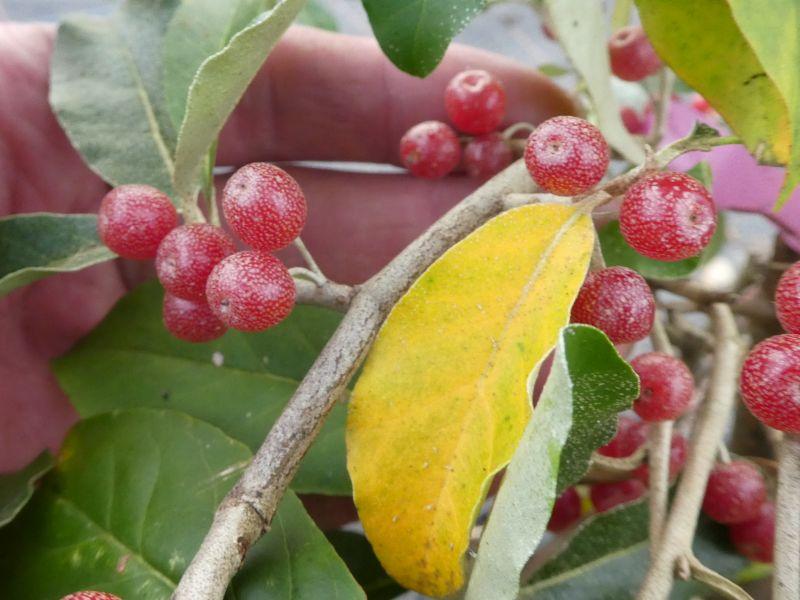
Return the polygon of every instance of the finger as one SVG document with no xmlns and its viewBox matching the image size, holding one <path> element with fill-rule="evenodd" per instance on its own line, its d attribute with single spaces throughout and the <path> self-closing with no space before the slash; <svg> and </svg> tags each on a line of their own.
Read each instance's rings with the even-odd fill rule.
<svg viewBox="0 0 800 600">
<path fill-rule="evenodd" d="M 256 160 L 326 160 L 396 162 L 398 138 L 413 124 L 430 119 L 446 120 L 443 102 L 444 88 L 453 75 L 465 68 L 484 68 L 494 73 L 507 89 L 507 123 L 522 121 L 537 123 L 551 116 L 575 111 L 569 97 L 546 77 L 512 60 L 473 48 L 453 44 L 438 68 L 426 79 L 418 79 L 399 71 L 382 54 L 376 42 L 372 39 L 331 33 L 303 27 L 293 27 L 281 40 L 248 90 L 223 132 L 220 147 L 221 163 L 237 165 Z"/>
</svg>

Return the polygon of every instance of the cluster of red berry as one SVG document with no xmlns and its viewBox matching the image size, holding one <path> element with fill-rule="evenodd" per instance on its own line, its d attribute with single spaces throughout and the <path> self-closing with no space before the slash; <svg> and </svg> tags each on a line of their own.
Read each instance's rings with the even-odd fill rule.
<svg viewBox="0 0 800 600">
<path fill-rule="evenodd" d="M 222 208 L 228 225 L 251 250 L 237 252 L 232 238 L 219 227 L 204 223 L 178 224 L 178 215 L 168 196 L 155 188 L 144 185 L 122 185 L 110 191 L 103 199 L 98 216 L 99 236 L 107 246 L 122 257 L 141 260 L 154 258 L 158 277 L 165 289 L 163 316 L 165 326 L 175 337 L 192 342 L 206 342 L 220 337 L 229 327 L 243 331 L 260 331 L 275 325 L 288 316 L 294 305 L 296 292 L 294 282 L 286 267 L 272 252 L 286 246 L 298 236 L 305 223 L 307 210 L 305 198 L 297 182 L 279 167 L 265 163 L 252 163 L 241 168 L 230 178 L 223 191 Z"/>
<path fill-rule="evenodd" d="M 67 595 L 60 600 L 122 600 L 117 596 L 106 592 L 90 591 L 80 591 Z"/>
<path fill-rule="evenodd" d="M 491 74 L 483 70 L 466 70 L 456 75 L 445 88 L 444 101 L 448 117 L 458 130 L 469 135 L 462 152 L 461 142 L 455 130 L 447 124 L 440 121 L 425 121 L 414 126 L 405 133 L 400 142 L 400 155 L 403 165 L 415 176 L 430 179 L 437 179 L 447 175 L 461 165 L 470 176 L 486 180 L 509 165 L 513 159 L 512 150 L 507 140 L 497 130 L 505 116 L 506 95 L 503 85 Z"/>
</svg>

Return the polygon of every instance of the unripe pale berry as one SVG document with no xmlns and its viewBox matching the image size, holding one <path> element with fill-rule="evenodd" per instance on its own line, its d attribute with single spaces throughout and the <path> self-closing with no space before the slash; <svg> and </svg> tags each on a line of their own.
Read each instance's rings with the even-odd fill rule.
<svg viewBox="0 0 800 600">
<path fill-rule="evenodd" d="M 742 461 L 735 461 L 725 464 L 716 464 L 709 477 L 703 502 L 703 509 L 708 517 L 720 523 L 728 524 L 739 523 L 757 518 L 762 504 L 766 501 L 767 494 L 765 481 L 759 470 L 750 463 Z"/>
<path fill-rule="evenodd" d="M 502 122 L 505 115 L 506 94 L 503 86 L 496 78 L 486 71 L 482 70 L 465 70 L 455 76 L 446 87 L 444 94 L 446 111 L 449 118 L 457 129 L 466 133 L 476 135 L 488 133 L 495 130 Z"/>
<path fill-rule="evenodd" d="M 405 133 L 400 142 L 400 155 L 403 165 L 415 176 L 428 179 L 436 179 L 446 176 L 457 167 L 461 159 L 461 149 L 458 137 L 451 127 L 444 123 L 437 121 L 425 121 L 414 126 Z"/>
<path fill-rule="evenodd" d="M 566 116 L 558 116 L 547 120 L 541 124 L 532 132 L 527 141 L 524 158 L 528 170 L 536 183 L 545 190 L 556 195 L 571 196 L 581 194 L 589 190 L 603 178 L 610 160 L 609 148 L 599 129 L 587 121 L 576 117 Z"/>
<path fill-rule="evenodd" d="M 685 465 L 688 454 L 688 443 L 685 437 L 681 434 L 676 432 L 672 436 L 670 445 L 669 466 L 668 470 L 670 482 L 675 479 Z M 649 462 L 645 462 L 634 470 L 633 474 L 637 478 L 645 485 L 649 485 Z"/>
<path fill-rule="evenodd" d="M 773 562 L 773 552 L 775 533 L 775 508 L 773 503 L 765 502 L 760 506 L 758 514 L 754 519 L 730 525 L 729 530 L 730 538 L 737 551 L 750 560 L 769 563 Z"/>
<path fill-rule="evenodd" d="M 640 380 L 640 395 L 633 405 L 634 411 L 644 420 L 649 422 L 658 421 L 673 420 L 685 412 L 691 402 L 694 392 L 694 381 L 691 373 L 683 361 L 660 352 L 650 352 L 637 357 L 630 363 Z"/>
<path fill-rule="evenodd" d="M 608 47 L 611 69 L 614 75 L 626 81 L 638 81 L 656 73 L 661 67 L 662 63 L 655 51 L 641 26 L 633 25 L 618 30 L 609 40 Z"/>
<path fill-rule="evenodd" d="M 164 326 L 175 338 L 194 343 L 207 342 L 218 338 L 226 332 L 227 328 L 212 311 L 204 299 L 200 301 L 186 300 L 167 293 L 164 296 L 162 313 Z"/>
<path fill-rule="evenodd" d="M 481 179 L 486 179 L 498 173 L 510 165 L 513 160 L 513 154 L 509 145 L 500 133 L 493 132 L 476 137 L 468 142 L 463 151 L 463 165 L 469 176 Z"/>
<path fill-rule="evenodd" d="M 190 224 L 175 228 L 164 238 L 158 249 L 155 264 L 159 280 L 167 292 L 180 298 L 205 302 L 205 291 L 207 278 L 216 264 L 236 250 L 233 240 L 220 228 L 207 224 Z"/>
<path fill-rule="evenodd" d="M 784 272 L 777 286 L 775 299 L 777 316 L 783 328 L 789 333 L 800 334 L 800 262 L 797 262 Z"/>
<path fill-rule="evenodd" d="M 296 294 L 295 284 L 290 274 L 282 262 L 271 254 L 252 251 L 244 251 L 226 257 L 213 269 L 208 279 L 206 290 L 209 306 L 216 316 L 229 327 L 243 331 L 262 331 L 279 323 L 290 314 L 294 305 Z"/>
<path fill-rule="evenodd" d="M 579 521 L 581 514 L 581 499 L 574 487 L 569 487 L 555 500 L 550 518 L 546 529 L 557 533 L 567 529 Z"/>
<path fill-rule="evenodd" d="M 645 177 L 630 187 L 624 196 L 620 209 L 620 231 L 630 246 L 640 254 L 661 261 L 677 261 L 697 255 L 708 245 L 716 229 L 717 221 L 716 209 L 712 197 L 703 185 L 688 175 L 672 172 L 659 172 Z"/>
<path fill-rule="evenodd" d="M 589 273 L 572 307 L 572 322 L 593 325 L 604 332 L 614 344 L 635 342 L 647 336 L 652 328 L 655 310 L 655 301 L 651 291 L 645 280 L 637 273 L 629 268 L 616 266 Z"/>
<path fill-rule="evenodd" d="M 147 185 L 121 185 L 108 192 L 102 200 L 98 214 L 98 235 L 106 246 L 119 255 L 125 258 L 142 260 L 154 258 L 159 245 L 163 239 L 178 223 L 178 215 L 168 196 L 159 190 Z"/>
<path fill-rule="evenodd" d="M 592 485 L 590 489 L 590 499 L 597 512 L 604 512 L 620 504 L 630 502 L 639 498 L 646 492 L 646 486 L 636 478 L 627 480 L 615 482 L 599 483 Z"/>
<path fill-rule="evenodd" d="M 268 163 L 251 163 L 237 170 L 228 181 L 223 191 L 222 206 L 226 221 L 241 240 L 256 250 L 270 252 L 287 246 L 299 235 L 306 221 L 307 215 L 307 207 L 305 198 L 299 185 L 294 178 L 278 167 Z"/>
<path fill-rule="evenodd" d="M 646 442 L 647 438 L 647 424 L 643 421 L 637 418 L 627 415 L 620 415 L 618 419 L 617 431 L 613 439 L 607 444 L 597 449 L 597 451 L 600 455 L 616 458 L 622 458 L 630 456 Z"/>
<path fill-rule="evenodd" d="M 117 596 L 106 592 L 92 591 L 80 591 L 67 595 L 60 600 L 122 600 Z"/>
<path fill-rule="evenodd" d="M 769 338 L 756 345 L 743 364 L 740 380 L 740 387 L 744 403 L 757 419 L 769 426 L 785 432 L 800 433 L 800 334 L 785 334 Z"/>
</svg>

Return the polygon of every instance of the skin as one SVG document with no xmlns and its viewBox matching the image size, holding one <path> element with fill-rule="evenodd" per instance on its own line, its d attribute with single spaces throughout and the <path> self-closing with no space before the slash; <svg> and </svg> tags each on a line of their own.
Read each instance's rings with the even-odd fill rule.
<svg viewBox="0 0 800 600">
<path fill-rule="evenodd" d="M 440 67 L 424 81 L 399 72 L 382 55 L 375 41 L 298 27 L 288 31 L 254 81 L 221 136 L 218 164 L 238 166 L 253 161 L 326 160 L 397 163 L 397 141 L 410 126 L 425 119 L 446 119 L 441 95 L 450 78 L 465 67 L 489 69 L 505 84 L 508 97 L 508 122 L 536 122 L 574 110 L 569 98 L 544 77 L 510 60 L 470 48 L 453 46 Z M 73 274 L 57 275 L 10 293 L 0 303 L 0 473 L 22 467 L 44 448 L 57 449 L 65 433 L 77 417 L 49 370 L 49 360 L 67 351 L 81 337 L 90 331 L 129 288 L 153 274 L 152 264 L 117 260 Z M 0 23 L 0 216 L 38 211 L 95 212 L 108 187 L 84 164 L 62 132 L 48 105 L 48 72 L 54 34 L 52 26 Z M 478 184 L 460 175 L 431 183 L 402 174 L 356 174 L 314 169 L 290 169 L 305 191 L 309 205 L 309 221 L 302 236 L 329 277 L 344 282 L 362 281 L 377 270 L 436 219 Z M 291 250 L 284 258 L 296 260 Z"/>
</svg>

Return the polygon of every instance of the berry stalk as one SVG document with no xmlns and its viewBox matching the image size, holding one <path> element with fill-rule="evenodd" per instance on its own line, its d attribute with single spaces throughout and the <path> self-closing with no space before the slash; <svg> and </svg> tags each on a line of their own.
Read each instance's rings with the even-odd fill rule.
<svg viewBox="0 0 800 600">
<path fill-rule="evenodd" d="M 800 434 L 790 434 L 786 433 L 781 444 L 779 462 L 779 472 L 776 505 L 776 518 L 774 560 L 773 594 L 774 600 L 793 600 L 800 597 L 800 503 L 798 499 L 800 495 Z"/>
</svg>

